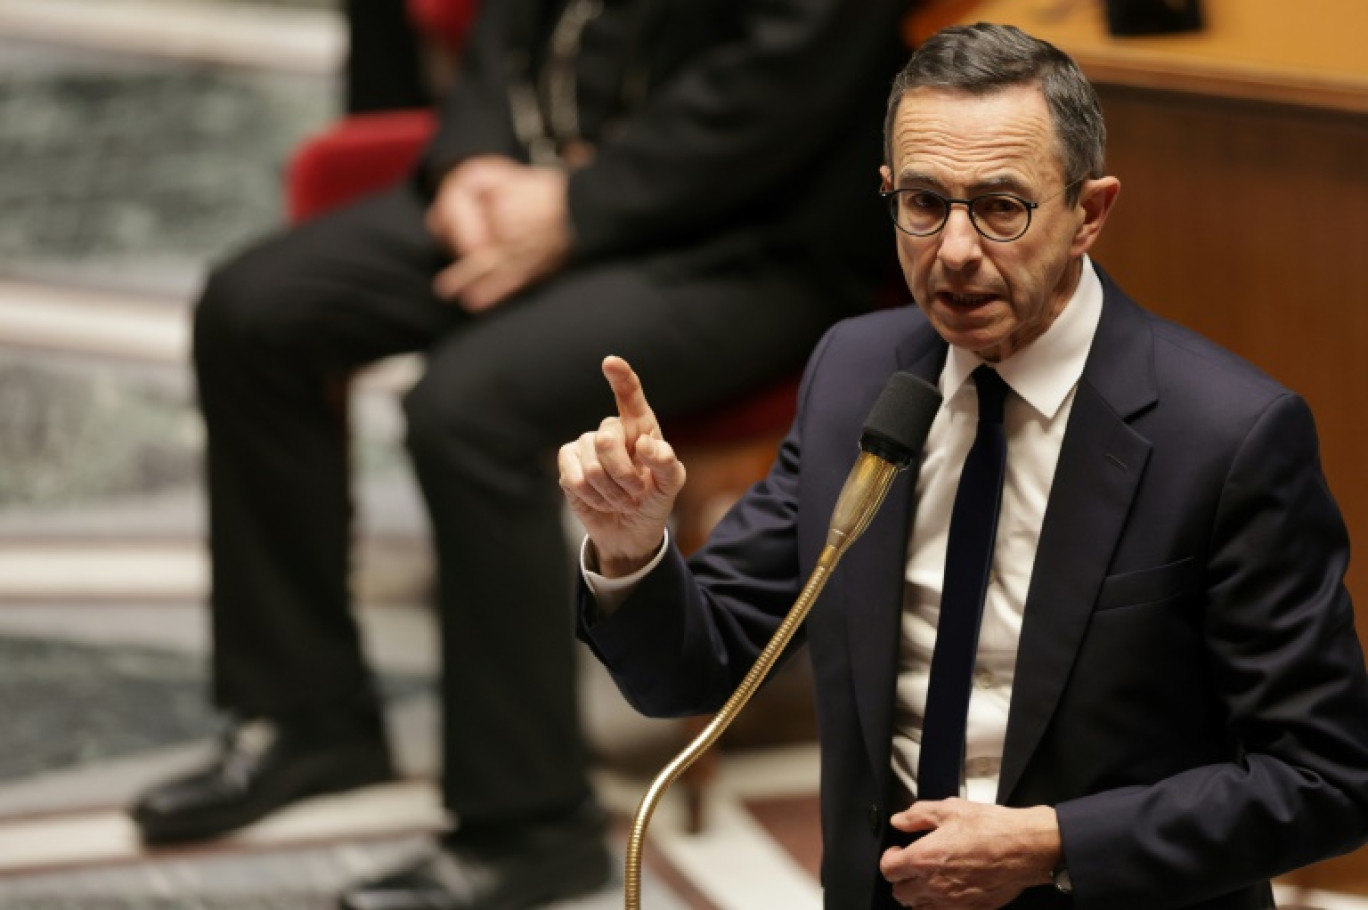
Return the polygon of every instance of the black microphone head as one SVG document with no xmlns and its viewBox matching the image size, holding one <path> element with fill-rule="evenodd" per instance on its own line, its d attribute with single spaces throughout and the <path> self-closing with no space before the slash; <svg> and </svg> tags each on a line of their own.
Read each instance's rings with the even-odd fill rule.
<svg viewBox="0 0 1368 910">
<path fill-rule="evenodd" d="M 861 449 L 899 466 L 906 467 L 919 456 L 942 399 L 939 389 L 917 376 L 906 372 L 897 372 L 892 375 L 873 406 L 865 423 L 860 441 Z"/>
</svg>

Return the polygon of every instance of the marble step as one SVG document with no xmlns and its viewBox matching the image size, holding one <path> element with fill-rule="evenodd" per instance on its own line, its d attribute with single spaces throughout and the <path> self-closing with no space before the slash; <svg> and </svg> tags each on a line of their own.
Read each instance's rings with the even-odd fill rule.
<svg viewBox="0 0 1368 910">
<path fill-rule="evenodd" d="M 201 471 L 203 436 L 189 371 L 188 303 L 181 298 L 0 280 L 0 602 L 71 600 L 200 600 L 207 586 Z M 417 357 L 389 359 L 358 375 L 353 398 L 353 422 L 358 434 L 358 596 L 383 602 L 426 597 L 431 575 L 425 515 L 402 449 L 402 421 L 397 401 L 422 367 Z"/>
<path fill-rule="evenodd" d="M 0 4 L 0 38 L 59 46 L 181 60 L 330 75 L 338 70 L 346 52 L 346 30 L 338 3 L 229 2 L 200 0 L 6 0 Z"/>
<path fill-rule="evenodd" d="M 0 279 L 0 352 L 7 348 L 57 354 L 85 354 L 137 364 L 185 367 L 189 361 L 190 302 L 185 296 L 125 291 Z M 399 394 L 416 380 L 422 360 L 415 354 L 384 359 L 358 375 L 357 386 L 360 393 Z"/>
<path fill-rule="evenodd" d="M 213 845 L 216 852 L 239 852 L 336 839 L 418 834 L 441 830 L 446 823 L 435 787 L 428 781 L 413 781 L 373 787 L 335 796 L 317 798 L 294 806 Z M 134 826 L 121 806 L 6 820 L 0 819 L 0 875 L 134 859 L 145 855 Z"/>
<path fill-rule="evenodd" d="M 203 545 L 196 541 L 0 541 L 0 604 L 63 603 L 203 603 L 209 591 L 209 565 Z M 433 566 L 424 540 L 365 540 L 359 543 L 352 588 L 358 602 L 373 604 L 425 602 L 431 598 Z"/>
</svg>

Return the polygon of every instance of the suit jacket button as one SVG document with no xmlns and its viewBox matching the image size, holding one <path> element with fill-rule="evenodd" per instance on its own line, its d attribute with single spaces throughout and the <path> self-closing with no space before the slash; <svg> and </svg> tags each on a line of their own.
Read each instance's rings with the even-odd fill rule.
<svg viewBox="0 0 1368 910">
<path fill-rule="evenodd" d="M 878 805 L 870 805 L 868 816 L 869 827 L 872 834 L 877 837 L 882 835 L 883 827 L 883 815 Z"/>
</svg>

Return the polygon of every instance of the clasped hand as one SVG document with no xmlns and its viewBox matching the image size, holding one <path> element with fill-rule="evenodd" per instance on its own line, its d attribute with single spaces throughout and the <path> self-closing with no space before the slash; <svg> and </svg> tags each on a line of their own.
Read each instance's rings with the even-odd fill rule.
<svg viewBox="0 0 1368 910">
<path fill-rule="evenodd" d="M 427 230 L 450 251 L 456 261 L 438 273 L 433 282 L 434 293 L 473 313 L 485 311 L 559 269 L 567 258 L 571 242 L 566 173 L 554 168 L 529 166 L 502 156 L 482 156 L 466 160 L 446 175 L 426 216 Z"/>
<path fill-rule="evenodd" d="M 1060 838 L 1055 811 L 1051 807 L 1011 808 L 956 799 L 919 802 L 892 817 L 892 827 L 907 833 L 926 832 L 907 847 L 887 849 L 880 860 L 880 871 L 892 885 L 893 897 L 903 906 L 936 910 L 992 910 L 1005 906 L 1027 887 L 1049 883 L 1060 856 Z"/>
<path fill-rule="evenodd" d="M 662 435 L 660 425 L 648 403 L 639 379 L 626 360 L 611 356 L 605 359 L 601 368 L 614 394 L 618 414 L 604 419 L 598 428 L 561 447 L 558 456 L 560 483 L 571 509 L 582 523 L 592 543 L 600 572 L 610 577 L 627 575 L 646 565 L 660 547 L 674 502 L 686 479 L 686 470 Z"/>
</svg>

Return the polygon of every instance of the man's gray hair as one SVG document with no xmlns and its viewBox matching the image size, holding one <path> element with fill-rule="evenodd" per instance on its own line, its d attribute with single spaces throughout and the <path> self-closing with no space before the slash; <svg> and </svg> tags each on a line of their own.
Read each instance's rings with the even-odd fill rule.
<svg viewBox="0 0 1368 910">
<path fill-rule="evenodd" d="M 1012 86 L 1039 84 L 1052 116 L 1066 183 L 1103 176 L 1106 134 L 1101 108 L 1094 88 L 1070 57 L 1050 44 L 1009 25 L 979 23 L 974 25 L 954 26 L 939 31 L 919 47 L 893 82 L 884 123 L 885 162 L 892 165 L 892 133 L 899 104 L 907 92 L 920 87 L 933 87 L 984 95 Z M 1077 186 L 1069 191 L 1070 200 L 1077 199 Z"/>
</svg>

